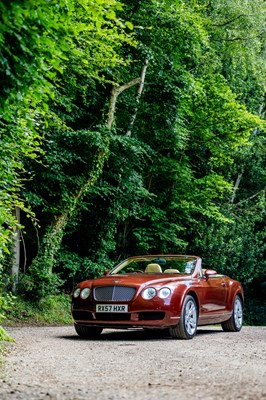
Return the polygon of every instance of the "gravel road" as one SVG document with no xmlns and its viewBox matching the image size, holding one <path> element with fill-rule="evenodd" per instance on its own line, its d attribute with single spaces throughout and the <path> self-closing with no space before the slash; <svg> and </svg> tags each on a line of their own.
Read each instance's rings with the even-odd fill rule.
<svg viewBox="0 0 266 400">
<path fill-rule="evenodd" d="M 72 326 L 61 327 L 28 327 L 7 329 L 16 342 L 8 345 L 4 365 L 1 370 L 0 389 L 0 400 L 15 399 L 40 400 L 44 399 L 89 400 L 138 400 L 160 399 L 190 400 L 200 399 L 211 400 L 222 399 L 261 400 L 266 398 L 266 327 L 244 327 L 240 333 L 224 333 L 220 327 L 200 328 L 193 340 L 184 341 L 172 339 L 161 332 L 104 330 L 100 339 L 90 341 L 82 340 L 76 335 Z"/>
</svg>

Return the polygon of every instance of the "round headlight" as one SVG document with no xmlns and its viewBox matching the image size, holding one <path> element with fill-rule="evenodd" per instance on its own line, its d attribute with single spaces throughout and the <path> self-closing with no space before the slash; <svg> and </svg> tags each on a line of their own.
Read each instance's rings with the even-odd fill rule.
<svg viewBox="0 0 266 400">
<path fill-rule="evenodd" d="M 171 291 L 169 288 L 165 287 L 164 287 L 160 289 L 158 295 L 161 299 L 164 299 L 168 297 L 169 295 L 170 297 Z"/>
<path fill-rule="evenodd" d="M 79 296 L 81 290 L 82 289 L 79 288 L 75 289 L 75 290 L 73 294 L 73 297 L 76 298 Z"/>
<path fill-rule="evenodd" d="M 148 300 L 153 298 L 156 294 L 156 290 L 152 287 L 147 287 L 149 288 L 144 289 L 142 293 L 142 295 L 143 299 L 144 299 Z"/>
<path fill-rule="evenodd" d="M 84 288 L 81 292 L 80 297 L 83 299 L 87 299 L 89 296 L 91 291 L 90 288 Z"/>
</svg>

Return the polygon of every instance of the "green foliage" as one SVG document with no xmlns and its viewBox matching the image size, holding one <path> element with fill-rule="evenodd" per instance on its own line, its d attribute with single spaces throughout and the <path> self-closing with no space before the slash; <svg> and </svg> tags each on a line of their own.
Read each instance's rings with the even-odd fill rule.
<svg viewBox="0 0 266 400">
<path fill-rule="evenodd" d="M 8 325 L 18 324 L 31 325 L 54 325 L 69 324 L 72 322 L 70 314 L 70 296 L 66 295 L 52 295 L 50 294 L 43 298 L 37 303 L 36 302 L 26 301 L 24 297 L 18 296 L 16 302 L 10 311 L 7 321 Z"/>
<path fill-rule="evenodd" d="M 65 0 L 56 1 L 38 0 L 33 3 L 29 1 L 24 2 L 14 1 L 8 5 L 1 1 L 0 6 L 2 22 L 0 32 L 1 56 L 1 75 L 5 77 L 1 91 L 2 106 L 6 114 L 12 116 L 9 106 L 20 101 L 30 102 L 33 107 L 50 97 L 53 87 L 52 83 L 57 77 L 57 72 L 62 73 L 70 56 L 75 58 L 76 65 L 85 66 L 88 73 L 96 77 L 103 66 L 123 62 L 116 52 L 116 47 L 125 42 L 132 43 L 130 36 L 125 33 L 124 29 L 126 25 L 116 16 L 116 11 L 121 9 L 121 4 L 113 0 L 107 0 L 97 3 L 86 0 L 70 1 L 66 4 Z M 8 103 L 3 102 L 8 95 Z"/>
<path fill-rule="evenodd" d="M 86 257 L 82 257 L 74 252 L 70 252 L 65 246 L 58 252 L 58 256 L 55 265 L 55 271 L 60 271 L 64 270 L 65 275 L 67 278 L 64 284 L 64 288 L 66 291 L 70 291 L 74 288 L 76 284 L 82 280 L 95 278 L 104 274 L 105 271 L 114 267 L 114 263 L 112 260 L 108 260 L 108 257 L 98 257 L 97 262 L 93 262 L 90 258 Z"/>
<path fill-rule="evenodd" d="M 93 130 L 84 129 L 79 131 L 67 130 L 53 130 L 46 135 L 46 140 L 43 147 L 44 153 L 41 159 L 41 163 L 34 165 L 34 171 L 36 175 L 32 177 L 27 194 L 28 197 L 35 206 L 41 206 L 44 213 L 49 212 L 59 216 L 63 212 L 67 213 L 75 209 L 75 195 L 72 193 L 79 193 L 86 184 L 92 185 L 97 178 L 101 171 L 103 163 L 108 154 L 109 134 L 105 127 L 98 126 Z M 27 167 L 32 168 L 31 163 Z"/>
<path fill-rule="evenodd" d="M 11 341 L 13 340 L 8 334 L 4 328 L 1 325 L 6 318 L 9 313 L 10 309 L 14 306 L 16 298 L 10 293 L 6 292 L 3 291 L 4 283 L 3 285 L 1 274 L 2 276 L 2 269 L 0 264 L 0 358 L 1 356 L 1 341 Z"/>
<path fill-rule="evenodd" d="M 102 75 L 103 68 L 118 65 L 124 62 L 117 51 L 122 44 L 133 45 L 130 32 L 130 24 L 126 24 L 115 14 L 121 10 L 121 4 L 114 0 L 107 0 L 96 3 L 89 0 L 68 1 L 62 0 L 58 1 L 38 0 L 34 2 L 28 1 L 13 1 L 9 3 L 0 0 L 1 23 L 0 28 L 0 79 L 2 83 L 0 90 L 0 132 L 1 150 L 0 173 L 1 178 L 0 189 L 1 218 L 0 223 L 0 255 L 7 250 L 13 231 L 18 223 L 12 214 L 15 207 L 25 209 L 24 202 L 20 197 L 20 192 L 23 181 L 29 172 L 24 169 L 24 158 L 36 158 L 40 153 L 43 139 L 40 132 L 49 122 L 49 100 L 55 98 L 55 88 L 59 86 L 62 74 L 71 63 L 73 68 L 78 69 L 86 76 L 92 76 L 96 79 L 105 79 Z M 6 223 L 3 227 L 2 217 Z"/>
<path fill-rule="evenodd" d="M 5 341 L 12 342 L 13 340 L 7 332 L 1 325 L 0 327 L 0 368 L 1 366 L 1 360 L 2 348 L 2 344 L 1 342 Z"/>
<path fill-rule="evenodd" d="M 49 295 L 59 294 L 59 288 L 62 287 L 63 281 L 59 275 L 52 273 L 45 268 L 40 265 L 36 263 L 31 266 L 29 271 L 25 274 L 21 274 L 20 278 L 20 282 L 18 288 L 18 292 L 33 302 L 39 302 L 43 298 Z"/>
<path fill-rule="evenodd" d="M 0 322 L 2 323 L 3 321 L 6 317 L 7 313 L 14 304 L 15 297 L 8 293 L 1 293 L 0 300 Z"/>
<path fill-rule="evenodd" d="M 265 23 L 266 9 L 265 2 L 262 0 L 248 1 L 244 2 L 237 0 L 231 1 L 211 1 L 205 9 L 208 24 L 206 26 L 210 36 L 211 43 L 217 54 L 219 54 L 221 70 L 223 74 L 230 83 L 230 85 L 234 92 L 238 94 L 240 99 L 254 112 L 258 112 L 264 95 L 265 87 L 265 38 L 266 40 L 264 27 Z"/>
<path fill-rule="evenodd" d="M 253 297 L 246 297 L 245 304 L 244 314 L 245 324 L 247 325 L 262 326 L 266 326 L 266 302 L 265 298 L 261 299 L 259 299 L 255 296 Z"/>
</svg>

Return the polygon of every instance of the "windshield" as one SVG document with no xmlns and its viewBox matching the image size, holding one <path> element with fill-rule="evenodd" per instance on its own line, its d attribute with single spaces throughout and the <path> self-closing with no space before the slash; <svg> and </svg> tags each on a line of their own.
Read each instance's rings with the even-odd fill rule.
<svg viewBox="0 0 266 400">
<path fill-rule="evenodd" d="M 124 261 L 116 267 L 109 273 L 112 275 L 120 274 L 139 273 L 164 273 L 183 274 L 187 274 L 189 275 L 193 273 L 196 265 L 197 258 L 192 256 L 146 256 L 140 257 L 130 258 Z"/>
</svg>

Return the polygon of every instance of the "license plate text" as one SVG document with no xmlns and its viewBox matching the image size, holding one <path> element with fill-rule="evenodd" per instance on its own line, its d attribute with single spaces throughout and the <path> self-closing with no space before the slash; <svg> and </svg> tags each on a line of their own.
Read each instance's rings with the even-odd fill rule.
<svg viewBox="0 0 266 400">
<path fill-rule="evenodd" d="M 126 305 L 102 305 L 98 304 L 97 306 L 96 304 L 96 312 L 114 312 L 112 313 L 119 312 L 128 312 L 128 306 Z"/>
</svg>

